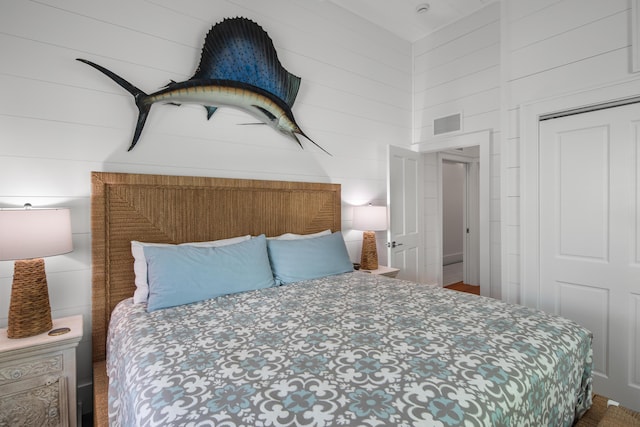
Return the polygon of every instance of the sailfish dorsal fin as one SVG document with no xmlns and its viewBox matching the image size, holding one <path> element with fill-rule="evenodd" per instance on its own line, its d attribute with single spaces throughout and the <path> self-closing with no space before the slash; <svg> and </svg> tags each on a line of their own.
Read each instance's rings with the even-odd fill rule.
<svg viewBox="0 0 640 427">
<path fill-rule="evenodd" d="M 296 98 L 300 84 L 300 78 L 290 73 L 281 65 L 271 38 L 258 24 L 246 18 L 239 17 L 225 19 L 213 26 L 206 36 L 199 66 L 191 80 L 202 79 L 216 79 L 237 81 L 255 86 L 273 94 L 283 101 L 291 108 Z"/>
</svg>

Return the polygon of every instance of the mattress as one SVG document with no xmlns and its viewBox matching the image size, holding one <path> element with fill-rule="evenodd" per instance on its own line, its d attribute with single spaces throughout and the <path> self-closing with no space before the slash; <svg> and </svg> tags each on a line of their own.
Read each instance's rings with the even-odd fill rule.
<svg viewBox="0 0 640 427">
<path fill-rule="evenodd" d="M 532 425 L 569 426 L 591 406 L 592 335 L 588 330 L 565 318 L 487 298 L 360 272 L 355 272 L 226 296 L 148 313 L 143 305 L 125 299 L 113 310 L 108 335 L 109 414 L 111 426 L 341 426 L 350 425 L 375 426 L 510 426 Z"/>
</svg>

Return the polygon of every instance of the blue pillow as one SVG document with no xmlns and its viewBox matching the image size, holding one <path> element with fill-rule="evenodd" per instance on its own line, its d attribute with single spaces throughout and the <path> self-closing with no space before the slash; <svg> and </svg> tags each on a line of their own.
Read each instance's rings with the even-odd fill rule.
<svg viewBox="0 0 640 427">
<path fill-rule="evenodd" d="M 147 308 L 149 312 L 164 308 L 190 303 L 228 294 L 270 287 L 275 285 L 268 258 L 265 235 L 239 243 L 221 247 L 173 246 L 144 246 L 144 254 L 147 261 L 147 271 L 149 287 L 149 295 Z"/>
<path fill-rule="evenodd" d="M 353 265 L 349 258 L 342 234 L 338 231 L 330 235 L 307 239 L 293 240 L 268 240 L 267 245 L 272 269 L 277 285 L 285 284 L 353 271 Z"/>
</svg>

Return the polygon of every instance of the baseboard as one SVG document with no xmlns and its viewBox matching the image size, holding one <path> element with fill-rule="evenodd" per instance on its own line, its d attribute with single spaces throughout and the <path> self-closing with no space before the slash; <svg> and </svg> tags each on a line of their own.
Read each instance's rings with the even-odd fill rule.
<svg viewBox="0 0 640 427">
<path fill-rule="evenodd" d="M 463 260 L 463 254 L 461 251 L 460 253 L 456 253 L 444 255 L 443 258 L 443 266 L 444 266 L 460 262 L 464 261 Z"/>
</svg>

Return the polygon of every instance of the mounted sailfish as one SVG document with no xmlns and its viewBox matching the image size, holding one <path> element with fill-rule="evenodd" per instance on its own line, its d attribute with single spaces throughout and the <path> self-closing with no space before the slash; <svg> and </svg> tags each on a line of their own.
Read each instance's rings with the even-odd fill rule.
<svg viewBox="0 0 640 427">
<path fill-rule="evenodd" d="M 240 17 L 225 19 L 212 27 L 206 37 L 198 69 L 190 79 L 182 82 L 171 81 L 166 87 L 152 94 L 147 94 L 111 71 L 86 59 L 78 59 L 102 72 L 132 94 L 139 111 L 137 124 L 129 151 L 134 148 L 140 136 L 151 107 L 155 103 L 160 102 L 178 105 L 185 103 L 198 104 L 205 106 L 209 120 L 219 107 L 233 107 L 248 113 L 258 120 L 293 139 L 302 147 L 301 143 L 296 134 L 303 136 L 328 154 L 330 154 L 306 135 L 297 124 L 291 110 L 297 95 L 301 79 L 290 73 L 281 65 L 272 41 L 266 32 L 257 24 L 249 19 Z"/>
</svg>

